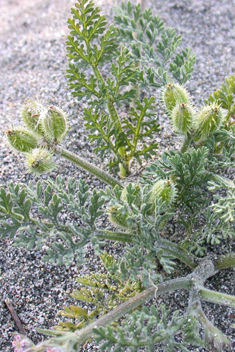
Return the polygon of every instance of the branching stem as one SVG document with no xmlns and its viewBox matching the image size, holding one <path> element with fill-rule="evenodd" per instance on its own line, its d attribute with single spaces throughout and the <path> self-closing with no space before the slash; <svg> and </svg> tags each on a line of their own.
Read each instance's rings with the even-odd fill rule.
<svg viewBox="0 0 235 352">
<path fill-rule="evenodd" d="M 191 279 L 187 278 L 182 278 L 170 280 L 166 282 L 160 284 L 156 286 L 152 286 L 144 291 L 136 295 L 136 296 L 125 302 L 118 307 L 88 326 L 74 333 L 78 339 L 77 342 L 79 346 L 85 343 L 87 339 L 91 337 L 93 333 L 93 329 L 110 325 L 114 321 L 115 321 L 121 317 L 125 314 L 133 310 L 139 306 L 144 304 L 149 300 L 155 297 L 165 293 L 170 292 L 181 289 L 189 289 L 191 286 Z"/>
<path fill-rule="evenodd" d="M 231 266 L 235 266 L 235 253 L 233 252 L 225 255 L 223 255 L 218 258 L 214 261 L 215 269 L 218 270 L 219 270 L 231 267 Z"/>
<path fill-rule="evenodd" d="M 163 248 L 165 252 L 171 255 L 172 255 L 192 269 L 195 269 L 197 265 L 196 262 L 196 257 L 191 253 L 189 253 L 183 248 L 179 245 L 170 241 L 166 240 L 167 239 L 162 239 L 160 244 L 161 248 Z"/>
<path fill-rule="evenodd" d="M 112 100 L 108 92 L 106 93 L 108 112 L 109 110 L 110 117 L 112 121 L 118 129 L 119 133 L 123 132 L 122 128 L 116 109 Z M 120 165 L 120 176 L 124 178 L 128 176 L 129 172 L 129 164 L 128 159 L 126 153 L 126 148 L 124 147 L 120 147 L 118 151 L 123 161 Z M 92 64 L 92 68 L 95 75 L 98 80 L 105 84 L 104 80 L 97 66 L 93 65 Z M 126 141 L 129 145 L 129 141 L 127 137 Z"/>
<path fill-rule="evenodd" d="M 79 156 L 61 147 L 56 147 L 53 151 L 57 154 L 71 161 L 75 164 L 92 174 L 109 185 L 113 188 L 117 185 L 123 188 L 123 184 L 109 174 L 95 166 Z"/>
<path fill-rule="evenodd" d="M 224 305 L 232 307 L 235 307 L 235 296 L 229 295 L 225 293 L 217 292 L 206 288 L 202 286 L 198 286 L 200 295 L 202 300 L 207 300 L 205 301 L 223 305 Z"/>
</svg>

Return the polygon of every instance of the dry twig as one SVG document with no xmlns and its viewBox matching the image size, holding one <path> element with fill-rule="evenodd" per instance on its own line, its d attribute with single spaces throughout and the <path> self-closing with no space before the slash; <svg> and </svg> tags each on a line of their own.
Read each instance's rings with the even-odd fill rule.
<svg viewBox="0 0 235 352">
<path fill-rule="evenodd" d="M 13 306 L 10 300 L 8 299 L 4 301 L 6 302 L 5 303 L 12 316 L 12 317 L 14 320 L 18 329 L 21 334 L 26 335 L 26 332 L 14 308 L 13 307 Z"/>
</svg>

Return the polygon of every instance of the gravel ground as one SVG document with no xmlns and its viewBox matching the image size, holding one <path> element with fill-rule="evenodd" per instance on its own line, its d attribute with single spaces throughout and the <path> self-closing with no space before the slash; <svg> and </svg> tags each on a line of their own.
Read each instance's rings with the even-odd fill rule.
<svg viewBox="0 0 235 352">
<path fill-rule="evenodd" d="M 74 0 L 1 0 L 0 25 L 0 119 L 1 133 L 13 124 L 18 124 L 20 106 L 26 98 L 38 98 L 42 103 L 59 105 L 69 113 L 72 128 L 66 143 L 70 150 L 75 151 L 98 165 L 98 157 L 92 153 L 92 149 L 85 136 L 82 122 L 79 118 L 81 109 L 74 101 L 67 88 L 64 74 L 67 66 L 65 47 L 65 40 L 68 32 L 66 22 L 70 12 L 70 7 L 74 4 Z M 76 286 L 75 278 L 79 274 L 76 265 L 65 268 L 46 264 L 41 261 L 42 252 L 30 252 L 14 248 L 11 240 L 3 239 L 0 246 L 0 351 L 11 352 L 12 332 L 17 330 L 3 300 L 10 298 L 29 336 L 35 343 L 43 338 L 36 331 L 36 327 L 50 327 L 56 324 L 59 318 L 57 312 L 66 305 L 75 303 L 68 295 Z M 196 103 L 200 103 L 215 89 L 221 86 L 224 77 L 234 72 L 235 66 L 235 0 L 171 0 L 159 1 L 147 1 L 154 13 L 162 16 L 168 26 L 175 28 L 183 37 L 183 45 L 192 47 L 198 59 L 193 76 L 188 85 L 189 91 L 193 94 Z M 26 173 L 22 158 L 7 148 L 2 137 L 0 141 L 1 153 L 0 186 L 9 181 L 27 182 L 34 177 Z M 206 314 L 226 333 L 234 339 L 233 331 L 230 327 L 234 320 L 234 310 L 207 304 Z M 235 285 L 234 270 L 226 270 L 217 278 L 212 278 L 209 283 L 210 287 L 216 287 L 225 292 L 235 294 Z M 63 175 L 74 175 L 85 178 L 95 186 L 100 186 L 99 182 L 86 173 L 66 163 L 60 162 L 59 172 Z M 177 293 L 162 299 L 183 310 L 187 297 Z M 86 266 L 79 268 L 79 273 L 86 273 L 90 270 L 96 270 L 99 264 L 91 249 Z M 100 0 L 95 2 L 111 17 L 113 5 L 121 2 Z M 166 139 L 161 141 L 164 147 L 174 145 L 170 139 L 171 133 L 169 126 L 162 122 Z M 98 348 L 88 344 L 82 351 L 98 351 Z M 205 351 L 202 349 L 194 349 L 194 351 Z"/>
</svg>

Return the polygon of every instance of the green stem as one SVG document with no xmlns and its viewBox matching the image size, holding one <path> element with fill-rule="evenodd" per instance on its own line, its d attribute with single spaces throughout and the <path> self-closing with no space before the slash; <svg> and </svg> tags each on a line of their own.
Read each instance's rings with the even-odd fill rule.
<svg viewBox="0 0 235 352">
<path fill-rule="evenodd" d="M 120 177 L 122 178 L 126 178 L 130 173 L 129 165 L 129 161 L 124 161 L 126 162 L 119 163 Z M 123 147 L 119 148 L 119 152 L 121 156 L 124 156 L 125 154 L 125 149 L 126 148 Z"/>
<path fill-rule="evenodd" d="M 126 152 L 126 148 L 123 146 L 118 149 L 118 151 L 123 161 L 119 164 L 120 171 L 120 175 L 122 178 L 126 178 L 128 176 L 129 172 L 129 163 Z M 118 134 L 122 132 L 123 132 L 121 124 L 119 120 L 117 112 L 115 106 L 109 96 L 107 104 L 110 116 L 116 127 L 118 127 Z M 126 138 L 127 143 L 129 144 L 128 138 Z M 117 138 L 119 137 L 117 136 L 116 136 Z"/>
<path fill-rule="evenodd" d="M 200 296 L 203 300 L 214 303 L 228 306 L 235 307 L 235 296 L 230 295 L 223 293 L 210 290 L 202 286 L 198 285 Z"/>
<path fill-rule="evenodd" d="M 223 255 L 218 258 L 214 261 L 214 265 L 216 270 L 219 270 L 231 267 L 231 266 L 235 266 L 235 253 L 233 252 L 225 255 Z"/>
<path fill-rule="evenodd" d="M 108 109 L 110 114 L 110 116 L 112 120 L 115 124 L 117 126 L 121 129 L 122 129 L 118 116 L 115 106 L 114 106 L 111 98 L 108 92 L 106 92 L 106 96 Z M 104 86 L 105 84 L 105 82 L 97 66 L 96 65 L 92 65 L 92 68 L 95 75 L 97 79 L 97 80 L 101 81 Z"/>
<path fill-rule="evenodd" d="M 156 286 L 152 286 L 117 307 L 104 316 L 95 321 L 89 325 L 85 327 L 80 330 L 73 333 L 69 332 L 44 330 L 38 329 L 39 332 L 55 336 L 55 337 L 38 345 L 38 348 L 47 347 L 49 342 L 55 343 L 57 338 L 61 341 L 60 342 L 64 341 L 68 342 L 70 340 L 74 342 L 76 341 L 76 346 L 78 347 L 82 345 L 89 339 L 94 335 L 94 329 L 107 326 L 111 324 L 115 321 L 148 301 L 153 298 L 163 294 L 169 292 L 182 289 L 189 289 L 192 285 L 191 278 L 187 277 L 183 277 L 185 278 L 180 278 L 169 280 Z"/>
<path fill-rule="evenodd" d="M 135 101 L 140 98 L 140 88 L 138 84 L 134 84 L 136 85 L 132 85 L 132 87 L 136 92 L 135 96 L 135 100 L 132 100 L 130 104 L 130 108 L 131 107 L 135 109 L 136 106 Z M 143 12 L 145 5 L 143 0 L 137 0 L 137 4 L 139 3 L 141 6 L 141 11 Z M 141 61 L 137 61 L 135 64 L 135 68 L 138 69 L 142 68 L 141 67 Z M 134 39 L 138 39 L 137 32 L 133 31 L 132 34 Z M 137 23 L 137 27 L 141 32 L 141 27 L 139 21 Z M 141 51 L 141 43 L 137 44 L 137 48 Z"/>
<path fill-rule="evenodd" d="M 167 254 L 172 255 L 180 261 L 184 263 L 189 267 L 194 270 L 197 266 L 196 261 L 197 258 L 192 254 L 189 255 L 187 251 L 183 248 L 177 244 L 176 244 L 162 238 L 159 242 L 159 247 L 161 247 Z M 133 235 L 129 233 L 117 232 L 110 231 L 104 230 L 98 230 L 98 237 L 102 239 L 108 239 L 113 241 L 117 241 L 129 243 L 135 243 L 132 239 Z"/>
<path fill-rule="evenodd" d="M 105 81 L 98 67 L 98 61 L 94 59 L 91 46 L 91 39 L 88 35 L 88 31 L 87 27 L 86 18 L 87 14 L 85 13 L 85 9 L 81 2 L 80 6 L 80 10 L 83 18 L 83 23 L 85 34 L 81 33 L 79 34 L 83 37 L 87 49 L 87 53 L 89 58 L 89 62 L 96 77 L 99 82 L 106 86 Z M 104 95 L 107 100 L 107 104 L 111 120 L 115 125 L 118 129 L 116 139 L 120 133 L 123 132 L 122 128 L 117 112 L 107 88 Z M 129 166 L 129 163 L 126 162 L 128 158 L 127 159 L 126 147 L 121 147 L 117 150 L 123 161 L 120 165 L 120 173 L 121 177 L 125 178 L 129 173 L 129 168 L 125 168 Z M 126 139 L 127 144 L 130 142 L 126 136 Z"/>
<path fill-rule="evenodd" d="M 180 261 L 186 264 L 189 268 L 194 269 L 197 267 L 197 262 L 196 264 L 197 258 L 192 254 L 188 254 L 188 252 L 183 248 L 177 244 L 164 239 L 160 239 L 159 243 L 159 247 L 160 247 L 168 254 L 173 256 L 179 260 Z M 135 243 L 132 239 L 133 235 L 129 233 L 118 232 L 103 230 L 98 230 L 98 237 L 102 239 L 108 239 L 113 241 L 117 241 L 131 243 Z"/>
<path fill-rule="evenodd" d="M 106 93 L 108 112 L 109 110 L 110 117 L 112 121 L 118 129 L 119 130 L 118 134 L 119 133 L 123 132 L 121 123 L 120 122 L 116 109 L 112 100 L 109 94 L 107 93 Z M 120 165 L 120 176 L 124 178 L 128 176 L 129 172 L 129 164 L 126 152 L 126 148 L 121 146 L 118 150 L 118 151 L 123 161 Z M 93 65 L 92 64 L 93 71 L 97 79 L 101 81 L 104 85 L 106 83 L 105 82 L 97 66 Z M 130 145 L 128 138 L 126 138 L 126 142 Z"/>
<path fill-rule="evenodd" d="M 231 341 L 217 328 L 212 324 L 206 316 L 201 307 L 201 305 L 197 310 L 197 315 L 199 319 L 205 330 L 204 341 L 205 348 L 211 351 L 214 350 L 221 351 L 228 347 L 231 352 Z"/>
<path fill-rule="evenodd" d="M 235 297 L 228 295 L 215 292 L 205 288 L 199 283 L 205 281 L 206 279 L 214 274 L 214 266 L 212 261 L 207 257 L 201 264 L 197 266 L 193 273 L 186 276 L 186 277 L 169 280 L 159 284 L 150 287 L 117 307 L 104 316 L 78 331 L 73 333 L 69 332 L 49 331 L 38 330 L 44 333 L 56 336 L 42 345 L 45 346 L 52 341 L 52 344 L 58 338 L 60 342 L 66 341 L 67 342 L 70 340 L 76 343 L 77 347 L 83 345 L 87 340 L 93 336 L 95 328 L 108 326 L 126 314 L 132 311 L 138 307 L 144 304 L 151 299 L 155 298 L 163 294 L 177 290 L 183 290 L 181 289 L 189 290 L 191 294 L 191 299 L 193 298 L 191 309 L 199 316 L 203 325 L 208 326 L 208 324 L 213 327 L 206 317 L 201 308 L 200 299 L 201 298 L 214 303 L 222 303 L 222 304 L 235 306 Z"/>
<path fill-rule="evenodd" d="M 136 151 L 139 139 L 139 135 L 141 130 L 142 122 L 144 118 L 146 111 L 148 108 L 147 102 L 145 100 L 145 106 L 143 110 L 142 110 L 140 115 L 138 119 L 137 120 L 137 124 L 133 140 L 133 145 L 132 152 L 131 156 L 132 154 L 133 156 Z M 153 98 L 154 99 L 155 98 L 151 97 L 151 102 Z"/>
<path fill-rule="evenodd" d="M 132 236 L 131 234 L 122 232 L 117 232 L 105 230 L 98 230 L 98 234 L 97 237 L 101 239 L 106 239 L 114 241 L 130 243 L 133 243 Z"/>
<path fill-rule="evenodd" d="M 194 269 L 197 267 L 196 259 L 197 259 L 194 255 L 190 253 L 190 254 L 183 248 L 179 245 L 165 239 L 161 239 L 160 245 L 161 249 L 162 247 L 166 253 L 172 255 L 179 260 L 187 265 L 189 268 Z"/>
<path fill-rule="evenodd" d="M 71 161 L 82 168 L 95 176 L 109 185 L 113 188 L 117 185 L 122 188 L 124 188 L 123 187 L 122 183 L 104 171 L 95 166 L 84 159 L 73 153 L 63 148 L 59 147 L 57 147 L 57 148 L 53 150 L 56 154 L 60 155 L 65 158 Z"/>
<path fill-rule="evenodd" d="M 206 316 L 201 307 L 201 304 L 199 305 L 194 309 L 198 312 L 196 312 L 198 317 L 199 317 L 200 321 L 204 327 L 210 326 L 211 324 L 211 323 L 207 317 Z"/>
<path fill-rule="evenodd" d="M 110 96 L 108 92 L 106 92 L 107 105 L 109 112 L 110 116 L 112 120 L 115 124 L 117 126 L 122 130 L 122 129 L 118 116 L 115 106 L 114 106 Z M 97 79 L 97 80 L 101 81 L 105 86 L 105 82 L 97 66 L 96 65 L 92 65 L 92 68 L 95 75 Z"/>
<path fill-rule="evenodd" d="M 188 134 L 184 136 L 184 138 L 180 151 L 182 152 L 180 153 L 185 153 L 188 149 L 189 148 L 191 143 L 193 139 L 193 135 L 189 134 Z"/>
<path fill-rule="evenodd" d="M 79 346 L 85 343 L 87 339 L 91 337 L 93 333 L 93 329 L 110 325 L 114 321 L 118 319 L 128 312 L 132 311 L 139 306 L 142 305 L 149 300 L 155 297 L 165 293 L 170 292 L 181 289 L 189 289 L 191 286 L 191 279 L 187 278 L 179 278 L 167 281 L 156 286 L 152 286 L 144 291 L 138 294 L 134 297 L 125 302 L 107 314 L 86 327 L 74 333 L 76 335 L 77 341 L 78 346 Z"/>
</svg>

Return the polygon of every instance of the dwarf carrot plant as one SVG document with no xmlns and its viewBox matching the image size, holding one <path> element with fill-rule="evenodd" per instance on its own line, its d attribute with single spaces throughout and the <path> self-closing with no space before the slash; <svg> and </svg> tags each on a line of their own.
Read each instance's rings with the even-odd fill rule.
<svg viewBox="0 0 235 352">
<path fill-rule="evenodd" d="M 73 18 L 68 20 L 71 32 L 68 37 L 67 44 L 69 67 L 67 76 L 70 88 L 77 99 L 87 101 L 90 107 L 84 109 L 83 115 L 90 140 L 96 143 L 96 150 L 101 157 L 108 154 L 110 162 L 109 166 L 113 168 L 119 165 L 121 177 L 126 177 L 130 172 L 130 161 L 134 158 L 141 163 L 141 157 L 150 158 L 153 154 L 157 147 L 157 143 L 147 143 L 159 129 L 155 109 L 155 98 L 150 94 L 149 87 L 153 86 L 158 87 L 165 85 L 169 75 L 176 77 L 182 83 L 187 81 L 193 68 L 195 59 L 188 49 L 177 55 L 175 53 L 182 39 L 170 28 L 165 29 L 163 21 L 158 17 L 154 17 L 150 8 L 142 13 L 140 5 L 133 7 L 130 2 L 122 5 L 122 10 L 116 18 L 117 26 L 107 26 L 105 16 L 100 16 L 98 8 L 93 8 L 93 3 L 89 1 L 79 1 L 72 10 Z M 104 64 L 108 72 L 103 70 Z M 155 52 L 150 48 L 156 47 Z"/>
</svg>

